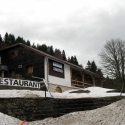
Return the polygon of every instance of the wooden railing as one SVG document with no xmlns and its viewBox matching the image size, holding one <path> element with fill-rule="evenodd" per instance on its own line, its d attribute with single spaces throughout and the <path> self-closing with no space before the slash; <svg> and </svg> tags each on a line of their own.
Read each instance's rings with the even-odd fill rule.
<svg viewBox="0 0 125 125">
<path fill-rule="evenodd" d="M 83 84 L 88 87 L 93 86 L 93 84 L 85 83 Z"/>
<path fill-rule="evenodd" d="M 79 81 L 75 80 L 72 79 L 71 82 L 73 86 L 84 88 L 84 82 Z"/>
<path fill-rule="evenodd" d="M 93 86 L 93 85 L 88 83 L 84 83 L 84 82 L 71 79 L 72 86 L 74 86 L 83 88 Z"/>
</svg>

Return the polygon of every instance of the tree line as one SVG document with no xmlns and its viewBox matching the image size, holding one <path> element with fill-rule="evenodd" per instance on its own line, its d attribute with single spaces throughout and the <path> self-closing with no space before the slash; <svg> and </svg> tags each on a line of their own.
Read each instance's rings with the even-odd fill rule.
<svg viewBox="0 0 125 125">
<path fill-rule="evenodd" d="M 120 89 L 122 85 L 122 83 L 125 83 L 125 41 L 120 39 L 110 39 L 112 40 L 107 41 L 103 48 L 99 54 L 100 61 L 102 65 L 102 67 L 101 69 L 97 67 L 94 61 L 90 62 L 90 61 L 87 62 L 87 66 L 84 68 L 87 70 L 89 70 L 102 76 L 104 72 L 105 77 L 107 74 L 107 81 L 108 79 L 109 83 L 114 84 L 115 87 L 114 88 Z M 0 34 L 0 43 L 5 43 L 7 47 L 18 43 L 22 43 L 26 45 L 34 48 L 44 52 L 53 56 L 55 56 L 55 52 L 58 51 L 62 54 L 61 55 L 62 59 L 69 62 L 82 67 L 81 63 L 80 65 L 79 63 L 76 56 L 75 55 L 67 58 L 64 49 L 62 52 L 61 50 L 56 48 L 55 51 L 52 45 L 50 46 L 45 45 L 47 44 L 38 45 L 40 44 L 35 45 L 35 43 L 31 44 L 31 43 L 28 39 L 27 41 L 23 39 L 23 37 L 18 36 L 17 38 L 12 34 L 8 34 L 7 31 L 2 39 L 2 37 Z M 103 70 L 103 73 L 102 72 Z M 125 87 L 124 88 L 125 90 Z"/>
<path fill-rule="evenodd" d="M 3 38 L 2 37 L 0 34 L 0 43 L 5 43 L 7 47 L 8 46 L 9 46 L 19 43 L 21 43 L 34 48 L 44 52 L 52 56 L 55 56 L 56 51 L 57 51 L 61 54 L 61 58 L 66 61 L 70 61 L 69 62 L 79 66 L 82 67 L 81 63 L 80 65 L 79 63 L 76 56 L 75 55 L 67 58 L 65 51 L 66 50 L 62 50 L 61 52 L 61 50 L 56 48 L 55 51 L 52 45 L 50 46 L 48 46 L 45 44 L 40 45 L 40 44 L 35 45 L 35 43 L 31 44 L 32 43 L 28 40 L 26 40 L 22 37 L 18 36 L 17 38 L 12 34 L 11 33 L 9 34 L 6 32 Z"/>
<path fill-rule="evenodd" d="M 97 74 L 101 76 L 102 78 L 103 76 L 103 74 L 100 68 L 98 68 L 94 60 L 92 62 L 88 61 L 87 63 L 87 67 L 86 65 L 85 69 Z"/>
</svg>

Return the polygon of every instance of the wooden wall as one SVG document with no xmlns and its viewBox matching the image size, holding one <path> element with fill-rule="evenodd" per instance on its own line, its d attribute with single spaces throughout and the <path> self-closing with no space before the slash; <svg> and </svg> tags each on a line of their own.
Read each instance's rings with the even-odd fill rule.
<svg viewBox="0 0 125 125">
<path fill-rule="evenodd" d="M 44 57 L 24 48 L 19 46 L 17 46 L 15 47 L 10 49 L 4 50 L 4 58 L 2 58 L 2 59 L 4 63 L 4 65 L 5 65 L 9 66 L 9 70 L 5 77 L 10 77 L 11 75 L 11 71 L 15 70 L 15 74 L 21 74 L 22 76 L 22 78 L 32 80 L 34 79 L 30 77 L 33 76 L 44 78 Z M 33 67 L 33 71 L 32 73 L 28 73 L 26 72 L 26 68 L 28 65 L 32 65 Z"/>
</svg>

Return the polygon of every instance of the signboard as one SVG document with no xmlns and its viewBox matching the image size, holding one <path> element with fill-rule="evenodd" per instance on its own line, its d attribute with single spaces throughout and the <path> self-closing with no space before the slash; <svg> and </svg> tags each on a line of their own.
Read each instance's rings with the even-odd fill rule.
<svg viewBox="0 0 125 125">
<path fill-rule="evenodd" d="M 5 78 L 1 78 L 0 76 L 0 85 L 14 86 L 25 87 L 38 88 L 39 90 L 40 86 L 40 83 L 35 81 L 24 80 L 18 79 Z"/>
<path fill-rule="evenodd" d="M 60 72 L 58 73 L 63 73 L 63 69 L 61 68 L 63 68 L 62 64 L 56 63 L 58 62 L 53 62 L 53 71 Z"/>
<path fill-rule="evenodd" d="M 55 67 L 53 67 L 53 70 L 57 72 L 63 73 L 63 70 Z"/>
<path fill-rule="evenodd" d="M 58 68 L 62 69 L 62 64 L 58 64 L 60 63 L 53 62 L 53 66 L 57 67 Z"/>
</svg>

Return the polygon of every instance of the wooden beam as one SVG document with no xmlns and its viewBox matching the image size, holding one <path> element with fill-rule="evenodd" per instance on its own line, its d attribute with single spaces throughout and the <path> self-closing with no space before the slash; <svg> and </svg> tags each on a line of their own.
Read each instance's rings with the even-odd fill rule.
<svg viewBox="0 0 125 125">
<path fill-rule="evenodd" d="M 83 82 L 82 81 L 72 80 L 74 82 L 82 83 L 83 85 Z"/>
<path fill-rule="evenodd" d="M 102 88 L 103 86 L 103 82 L 100 78 L 101 86 Z"/>
<path fill-rule="evenodd" d="M 93 76 L 91 74 L 92 82 L 93 86 L 95 86 L 95 80 Z"/>
<path fill-rule="evenodd" d="M 72 70 L 70 66 L 70 74 L 71 84 L 72 86 Z"/>
<path fill-rule="evenodd" d="M 78 87 L 82 87 L 83 89 L 84 85 L 72 84 L 74 86 Z"/>
<path fill-rule="evenodd" d="M 82 78 L 83 86 L 85 82 L 84 81 L 84 74 L 82 74 Z"/>
</svg>

